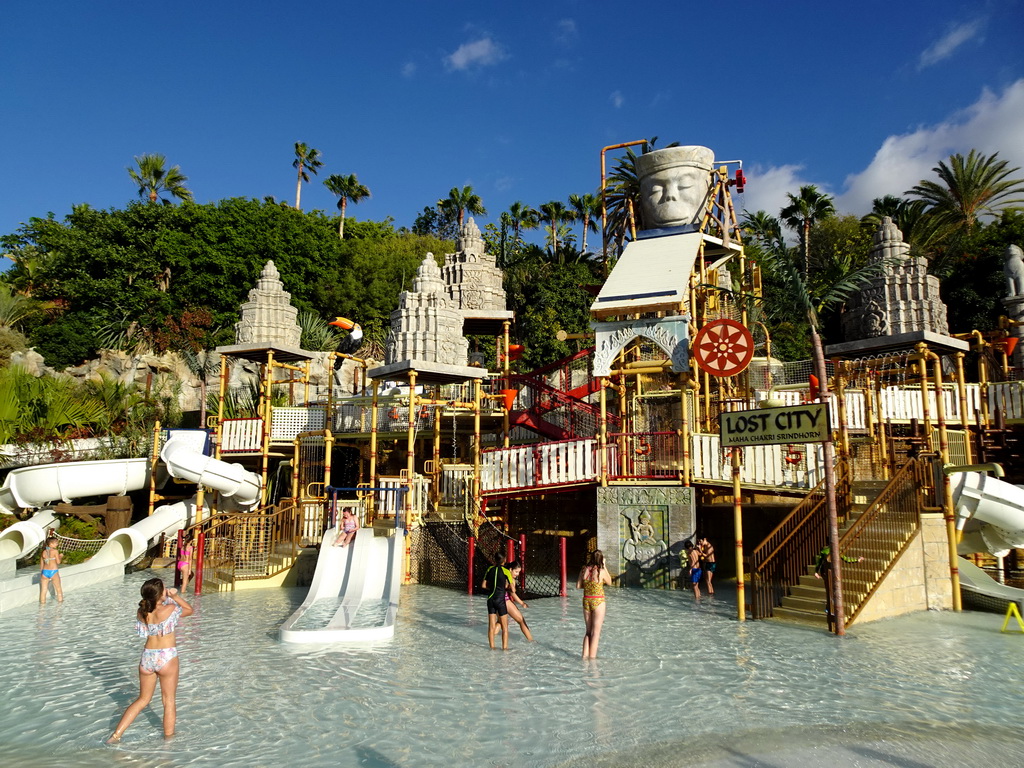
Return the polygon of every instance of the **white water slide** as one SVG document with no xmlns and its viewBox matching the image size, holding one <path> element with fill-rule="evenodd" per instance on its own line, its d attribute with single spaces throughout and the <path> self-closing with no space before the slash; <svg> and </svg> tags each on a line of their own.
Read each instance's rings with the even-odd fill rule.
<svg viewBox="0 0 1024 768">
<path fill-rule="evenodd" d="M 122 493 L 143 488 L 149 479 L 149 459 L 142 458 L 110 461 L 79 462 L 23 468 L 12 471 L 0 494 L 0 505 L 10 499 L 18 507 L 41 506 L 54 501 Z M 161 534 L 173 535 L 181 528 L 196 520 L 196 502 L 194 498 L 160 507 L 151 515 L 131 526 L 114 531 L 96 554 L 83 563 L 60 568 L 60 577 L 64 594 L 79 587 L 124 575 L 124 565 L 141 556 Z M 197 447 L 193 436 L 172 434 L 161 454 L 172 476 L 211 487 L 244 506 L 250 506 L 259 499 L 261 478 L 239 466 L 206 457 Z M 10 567 L 0 562 L 0 574 L 6 569 L 13 576 L 15 559 L 30 551 L 43 540 L 47 526 L 53 522 L 52 510 L 43 510 L 29 520 L 18 523 L 0 533 L 0 556 L 10 559 Z M 0 612 L 38 600 L 38 573 L 0 580 Z"/>
<path fill-rule="evenodd" d="M 951 476 L 957 520 L 957 528 L 962 534 L 958 547 L 959 554 L 964 555 L 979 552 L 988 552 L 998 557 L 1004 557 L 1011 549 L 1024 548 L 1024 489 L 981 472 L 962 472 Z M 980 568 L 961 558 L 959 565 L 965 601 L 976 606 L 1004 611 L 1008 601 L 1017 602 L 1020 608 L 1024 608 L 1024 591 L 998 583 Z"/>
<path fill-rule="evenodd" d="M 331 643 L 377 641 L 393 637 L 398 608 L 404 548 L 404 534 L 399 530 L 392 536 L 375 536 L 371 528 L 362 528 L 351 544 L 345 547 L 332 546 L 340 532 L 335 528 L 327 531 L 323 538 L 312 584 L 303 603 L 280 628 L 281 641 L 293 643 Z"/>
</svg>

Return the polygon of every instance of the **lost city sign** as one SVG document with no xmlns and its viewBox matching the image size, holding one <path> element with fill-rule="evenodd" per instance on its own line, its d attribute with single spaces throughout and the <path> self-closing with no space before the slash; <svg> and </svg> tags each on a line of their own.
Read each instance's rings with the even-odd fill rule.
<svg viewBox="0 0 1024 768">
<path fill-rule="evenodd" d="M 751 445 L 824 442 L 829 439 L 830 425 L 828 406 L 822 402 L 805 405 L 721 413 L 719 419 L 722 447 L 733 447 Z"/>
</svg>

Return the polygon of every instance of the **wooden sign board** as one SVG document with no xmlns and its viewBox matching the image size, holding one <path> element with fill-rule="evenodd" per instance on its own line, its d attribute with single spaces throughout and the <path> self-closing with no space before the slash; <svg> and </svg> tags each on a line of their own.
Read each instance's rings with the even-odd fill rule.
<svg viewBox="0 0 1024 768">
<path fill-rule="evenodd" d="M 722 447 L 738 447 L 753 445 L 826 442 L 830 437 L 830 421 L 827 403 L 813 403 L 804 405 L 730 412 L 719 414 L 719 421 Z"/>
</svg>

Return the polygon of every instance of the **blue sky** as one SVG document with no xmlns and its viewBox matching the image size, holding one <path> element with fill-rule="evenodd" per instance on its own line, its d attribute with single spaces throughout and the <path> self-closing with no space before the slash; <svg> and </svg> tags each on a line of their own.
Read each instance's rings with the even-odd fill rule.
<svg viewBox="0 0 1024 768">
<path fill-rule="evenodd" d="M 236 196 L 294 201 L 293 143 L 300 140 L 322 151 L 325 167 L 302 191 L 302 208 L 335 211 L 335 199 L 321 184 L 326 175 L 356 173 L 373 197 L 349 209 L 349 216 L 411 225 L 417 214 L 455 186 L 472 185 L 488 209 L 481 226 L 518 199 L 532 206 L 597 189 L 601 147 L 649 137 L 711 147 L 720 160 L 742 159 L 749 182 L 740 206 L 776 213 L 801 184 L 814 183 L 835 196 L 839 211 L 863 215 L 874 197 L 906 191 L 952 152 L 995 151 L 1019 167 L 1024 161 L 1024 0 L 830 3 L 810 2 L 657 3 L 640 6 L 591 0 L 552 0 L 546 3 L 440 2 L 337 3 L 219 2 L 132 3 L 37 0 L 8 4 L 2 18 L 0 233 L 10 233 L 31 216 L 65 216 L 74 204 L 121 208 L 137 195 L 125 169 L 142 153 L 162 153 L 185 173 L 198 203 Z"/>
</svg>

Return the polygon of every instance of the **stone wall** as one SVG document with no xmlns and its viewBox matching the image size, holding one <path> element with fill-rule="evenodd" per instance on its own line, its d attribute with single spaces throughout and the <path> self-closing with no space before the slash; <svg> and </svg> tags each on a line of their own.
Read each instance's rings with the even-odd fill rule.
<svg viewBox="0 0 1024 768">
<path fill-rule="evenodd" d="M 694 537 L 696 525 L 695 496 L 692 487 L 643 485 L 639 486 L 613 486 L 597 489 L 597 545 L 604 553 L 607 568 L 618 586 L 676 589 L 680 587 L 682 573 L 679 556 L 683 549 L 683 540 Z"/>
<path fill-rule="evenodd" d="M 952 591 L 950 579 L 947 538 L 944 519 L 940 513 L 928 513 L 921 516 L 922 530 L 899 559 L 857 619 L 856 624 L 927 610 L 947 610 L 952 608 Z"/>
</svg>

